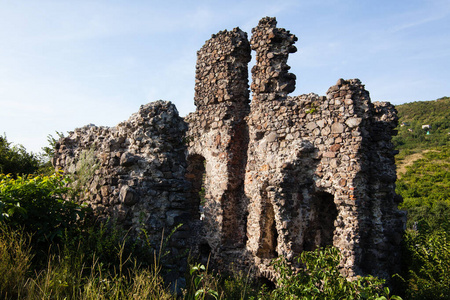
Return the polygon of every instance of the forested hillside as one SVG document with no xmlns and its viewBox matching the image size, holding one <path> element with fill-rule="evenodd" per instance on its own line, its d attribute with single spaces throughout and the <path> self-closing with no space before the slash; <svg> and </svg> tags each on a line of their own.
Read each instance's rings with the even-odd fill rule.
<svg viewBox="0 0 450 300">
<path fill-rule="evenodd" d="M 409 210 L 408 226 L 410 227 L 421 220 L 427 219 L 430 223 L 448 226 L 443 214 L 445 211 L 450 218 L 450 106 L 450 97 L 444 97 L 433 101 L 414 102 L 397 106 L 399 117 L 398 135 L 393 138 L 394 144 L 400 152 L 396 159 L 398 171 L 397 192 L 402 195 L 404 199 L 403 208 Z M 437 222 L 434 217 L 442 221 Z"/>
<path fill-rule="evenodd" d="M 433 101 L 425 101 L 409 103 L 396 106 L 400 120 L 398 130 L 398 136 L 394 137 L 393 141 L 397 149 L 402 150 L 418 151 L 435 147 L 450 145 L 450 97 L 444 97 Z M 411 152 L 407 151 L 404 154 Z"/>
<path fill-rule="evenodd" d="M 444 97 L 433 101 L 428 101 L 403 104 L 396 107 L 400 118 L 398 129 L 399 134 L 393 140 L 396 147 L 400 152 L 396 158 L 398 178 L 397 183 L 397 193 L 403 197 L 401 208 L 408 212 L 407 229 L 405 236 L 406 255 L 404 276 L 407 286 L 405 295 L 407 299 L 450 299 L 450 169 L 450 97 Z"/>
</svg>

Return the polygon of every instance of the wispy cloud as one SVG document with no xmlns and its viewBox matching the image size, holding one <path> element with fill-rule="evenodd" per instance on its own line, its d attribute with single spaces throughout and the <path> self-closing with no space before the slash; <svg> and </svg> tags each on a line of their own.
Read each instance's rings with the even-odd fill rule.
<svg viewBox="0 0 450 300">
<path fill-rule="evenodd" d="M 410 18 L 415 20 L 412 21 L 408 20 L 404 23 L 395 26 L 389 31 L 392 33 L 396 33 L 405 30 L 420 26 L 428 23 L 438 21 L 449 17 L 449 13 L 447 12 L 440 12 L 436 14 L 431 16 L 426 16 L 422 18 L 416 19 L 413 17 Z"/>
</svg>

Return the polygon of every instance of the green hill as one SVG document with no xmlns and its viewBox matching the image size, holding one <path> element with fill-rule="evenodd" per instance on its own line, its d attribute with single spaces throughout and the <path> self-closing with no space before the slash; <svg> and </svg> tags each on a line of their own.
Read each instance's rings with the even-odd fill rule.
<svg viewBox="0 0 450 300">
<path fill-rule="evenodd" d="M 422 150 L 443 146 L 450 146 L 450 97 L 444 97 L 433 101 L 425 101 L 408 103 L 396 106 L 400 120 L 398 130 L 398 135 L 393 138 L 394 145 L 400 150 L 408 150 L 416 152 Z"/>
<path fill-rule="evenodd" d="M 450 200 L 450 97 L 444 97 L 433 101 L 414 102 L 397 106 L 399 118 L 398 135 L 393 138 L 394 145 L 400 152 L 396 157 L 397 173 L 396 192 L 403 197 L 403 202 L 400 207 L 408 212 L 407 229 L 404 240 L 405 250 L 404 262 L 405 268 L 403 274 L 407 288 L 404 295 L 405 299 L 450 299 Z"/>
<path fill-rule="evenodd" d="M 450 97 L 444 97 L 433 101 L 414 102 L 396 106 L 399 117 L 398 135 L 393 138 L 394 145 L 400 152 L 396 158 L 396 162 L 398 174 L 397 187 L 397 193 L 403 196 L 404 200 L 402 208 L 408 210 L 408 227 L 410 228 L 421 222 L 434 229 L 440 229 L 450 230 L 450 172 Z"/>
</svg>

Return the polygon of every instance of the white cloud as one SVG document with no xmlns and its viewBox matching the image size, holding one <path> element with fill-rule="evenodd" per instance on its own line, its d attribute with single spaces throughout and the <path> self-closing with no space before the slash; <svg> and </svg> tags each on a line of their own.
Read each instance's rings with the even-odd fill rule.
<svg viewBox="0 0 450 300">
<path fill-rule="evenodd" d="M 430 15 L 428 15 L 422 16 L 423 12 L 417 12 L 411 13 L 404 17 L 404 19 L 403 23 L 397 25 L 390 29 L 390 33 L 395 33 L 406 30 L 423 25 L 427 24 L 428 23 L 438 21 L 448 17 L 449 14 L 448 11 L 437 11 L 439 12 L 434 12 Z"/>
</svg>

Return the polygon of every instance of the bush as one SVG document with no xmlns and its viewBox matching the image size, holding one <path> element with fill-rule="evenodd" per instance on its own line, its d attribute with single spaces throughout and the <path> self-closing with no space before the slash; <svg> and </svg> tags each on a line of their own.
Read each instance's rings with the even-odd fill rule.
<svg viewBox="0 0 450 300">
<path fill-rule="evenodd" d="M 256 299 L 260 300 L 285 299 L 374 299 L 378 300 L 393 299 L 402 299 L 398 296 L 389 295 L 390 291 L 387 287 L 383 287 L 384 281 L 372 276 L 360 277 L 353 281 L 348 280 L 339 273 L 339 265 L 341 257 L 339 250 L 333 247 L 303 252 L 297 259 L 301 266 L 296 268 L 283 257 L 279 257 L 273 261 L 272 265 L 279 276 L 276 283 L 276 288 L 270 289 L 266 286 L 261 286 L 249 280 L 249 274 L 236 273 L 232 276 L 224 279 L 208 271 L 203 264 L 193 264 L 188 275 L 188 289 L 185 293 L 185 299 Z"/>
<path fill-rule="evenodd" d="M 33 234 L 33 244 L 42 246 L 44 251 L 47 251 L 49 243 L 55 241 L 60 241 L 63 236 L 65 230 L 80 225 L 84 220 L 88 209 L 79 205 L 76 203 L 67 199 L 67 195 L 70 189 L 66 187 L 67 182 L 67 178 L 60 174 L 54 174 L 50 176 L 19 176 L 15 179 L 9 175 L 4 175 L 0 174 L 0 222 L 5 223 L 13 229 L 23 228 L 27 232 Z"/>
<path fill-rule="evenodd" d="M 424 229 L 416 231 L 411 230 L 406 234 L 405 239 L 408 257 L 407 262 L 409 272 L 407 280 L 407 289 L 406 294 L 409 299 L 450 299 L 450 233 L 443 231 L 431 231 Z"/>
<path fill-rule="evenodd" d="M 339 250 L 333 247 L 323 248 L 312 251 L 306 251 L 301 253 L 297 260 L 304 265 L 304 269 L 296 270 L 290 266 L 283 256 L 274 261 L 273 266 L 280 276 L 277 283 L 278 287 L 272 291 L 271 299 L 389 299 L 402 299 L 394 295 L 389 298 L 389 288 L 383 288 L 384 281 L 371 276 L 361 277 L 351 282 L 341 275 L 339 271 L 339 265 L 341 256 Z"/>
</svg>

